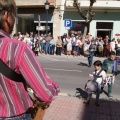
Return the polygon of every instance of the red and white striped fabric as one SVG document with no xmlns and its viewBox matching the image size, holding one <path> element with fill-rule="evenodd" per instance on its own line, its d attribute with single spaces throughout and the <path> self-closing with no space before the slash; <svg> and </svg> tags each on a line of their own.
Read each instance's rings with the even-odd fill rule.
<svg viewBox="0 0 120 120">
<path fill-rule="evenodd" d="M 20 41 L 11 39 L 9 35 L 3 31 L 1 29 L 0 31 L 0 59 L 2 59 L 5 64 L 18 73 L 22 74 L 24 78 L 25 78 L 27 83 L 33 90 L 37 97 L 43 101 L 48 102 L 54 100 L 57 95 L 59 91 L 59 88 L 56 83 L 51 80 L 46 74 L 44 70 L 31 50 L 28 45 Z M 4 75 L 0 74 L 0 118 L 3 117 L 10 117 L 18 115 L 26 112 L 29 107 L 32 107 L 32 102 L 29 97 L 29 96 L 24 88 L 24 87 L 23 83 L 21 83 L 15 82 L 5 77 Z"/>
</svg>

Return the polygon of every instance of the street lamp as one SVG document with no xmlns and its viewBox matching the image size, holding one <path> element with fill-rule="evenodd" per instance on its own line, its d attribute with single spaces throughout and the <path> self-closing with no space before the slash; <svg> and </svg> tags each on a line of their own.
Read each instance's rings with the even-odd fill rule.
<svg viewBox="0 0 120 120">
<path fill-rule="evenodd" d="M 50 2 L 49 4 L 48 0 L 45 0 L 47 1 L 43 4 L 45 4 L 46 14 L 46 36 L 48 36 L 48 13 Z"/>
</svg>

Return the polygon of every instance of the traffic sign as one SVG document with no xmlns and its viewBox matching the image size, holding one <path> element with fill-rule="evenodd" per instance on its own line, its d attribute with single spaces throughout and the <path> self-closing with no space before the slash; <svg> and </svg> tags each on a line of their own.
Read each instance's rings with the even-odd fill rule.
<svg viewBox="0 0 120 120">
<path fill-rule="evenodd" d="M 65 20 L 64 21 L 64 26 L 67 27 L 72 27 L 72 20 L 67 19 Z"/>
<path fill-rule="evenodd" d="M 36 25 L 36 30 L 45 31 L 46 30 L 46 26 L 39 26 L 41 27 L 37 26 Z M 50 26 L 47 26 L 47 30 L 49 31 L 50 30 Z"/>
<path fill-rule="evenodd" d="M 45 31 L 45 26 L 36 26 L 36 30 Z"/>
</svg>

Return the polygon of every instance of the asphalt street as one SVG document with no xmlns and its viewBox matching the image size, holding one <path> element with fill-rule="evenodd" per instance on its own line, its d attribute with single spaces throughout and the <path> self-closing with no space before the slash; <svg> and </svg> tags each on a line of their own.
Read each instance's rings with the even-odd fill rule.
<svg viewBox="0 0 120 120">
<path fill-rule="evenodd" d="M 60 56 L 55 56 L 57 55 L 52 56 L 48 55 L 41 55 L 41 54 L 37 57 L 41 64 L 45 70 L 48 76 L 50 76 L 53 80 L 57 82 L 60 88 L 62 94 L 63 93 L 68 94 L 75 97 L 76 91 L 77 88 L 80 92 L 82 97 L 83 96 L 85 96 L 84 91 L 84 86 L 87 81 L 87 80 L 91 79 L 89 77 L 89 73 L 92 73 L 94 71 L 94 67 L 92 66 L 91 68 L 87 67 L 87 58 L 83 57 L 84 56 L 74 57 L 72 56 L 68 57 L 64 55 Z M 120 75 L 118 75 L 114 84 L 113 85 L 113 96 L 114 100 L 120 100 L 120 78 L 119 80 Z M 104 93 L 102 93 L 100 97 L 104 99 L 108 99 L 107 95 Z M 100 60 L 102 61 L 106 58 L 102 58 L 94 57 L 94 61 L 96 60 Z M 107 86 L 105 86 L 104 90 L 107 91 Z M 119 70 L 120 70 L 120 65 L 119 68 L 118 66 Z M 94 94 L 93 97 L 95 97 Z M 83 92 L 83 95 L 82 94 Z"/>
</svg>

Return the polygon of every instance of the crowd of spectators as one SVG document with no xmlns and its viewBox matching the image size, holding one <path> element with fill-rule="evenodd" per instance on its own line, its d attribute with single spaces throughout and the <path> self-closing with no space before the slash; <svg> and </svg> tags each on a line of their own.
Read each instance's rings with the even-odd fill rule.
<svg viewBox="0 0 120 120">
<path fill-rule="evenodd" d="M 84 43 L 83 42 L 82 35 L 82 34 L 77 35 L 73 33 L 70 35 L 65 34 L 62 36 L 58 36 L 57 40 L 56 38 L 55 40 L 54 37 L 53 38 L 50 32 L 47 37 L 43 34 L 39 35 L 37 34 L 33 34 L 33 32 L 28 33 L 24 34 L 21 34 L 21 32 L 17 32 L 19 33 L 13 35 L 12 37 L 15 39 L 22 41 L 29 45 L 35 54 L 35 55 L 39 55 L 39 53 L 47 55 L 47 54 L 52 55 L 56 54 L 57 55 L 61 56 L 61 54 L 65 54 L 67 56 L 71 56 L 71 55 L 75 56 L 79 56 L 83 54 L 83 44 L 84 44 L 84 50 L 89 50 L 90 44 L 91 46 L 91 41 L 94 41 L 94 46 L 95 44 L 96 48 L 94 56 L 103 57 L 108 57 L 109 50 L 110 51 L 115 51 L 117 56 L 120 56 L 120 39 L 117 39 L 117 41 L 114 37 L 111 41 L 107 35 L 103 38 L 100 36 L 99 36 L 95 38 L 89 32 L 86 36 Z"/>
</svg>

